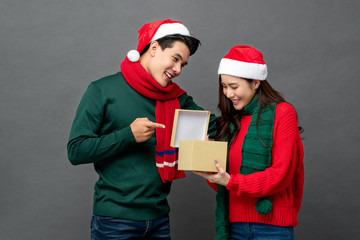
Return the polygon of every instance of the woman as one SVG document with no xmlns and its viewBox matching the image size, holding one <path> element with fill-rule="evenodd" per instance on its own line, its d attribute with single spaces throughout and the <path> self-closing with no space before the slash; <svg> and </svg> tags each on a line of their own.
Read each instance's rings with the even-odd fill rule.
<svg viewBox="0 0 360 240">
<path fill-rule="evenodd" d="M 267 67 L 261 52 L 250 46 L 241 46 L 231 48 L 228 54 L 221 60 L 218 72 L 219 76 L 219 102 L 218 106 L 222 115 L 218 120 L 217 133 L 214 140 L 229 141 L 228 166 L 227 172 L 215 161 L 219 173 L 212 173 L 194 172 L 206 179 L 217 192 L 216 228 L 217 234 L 216 239 L 294 239 L 293 228 L 298 224 L 297 215 L 300 209 L 302 199 L 304 178 L 303 155 L 303 148 L 300 136 L 301 128 L 298 127 L 296 111 L 279 93 L 272 88 L 266 80 L 267 74 Z"/>
</svg>

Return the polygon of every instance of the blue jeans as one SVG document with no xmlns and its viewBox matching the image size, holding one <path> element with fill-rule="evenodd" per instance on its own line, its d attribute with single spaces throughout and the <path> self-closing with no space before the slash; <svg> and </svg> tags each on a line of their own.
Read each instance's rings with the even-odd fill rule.
<svg viewBox="0 0 360 240">
<path fill-rule="evenodd" d="M 130 220 L 111 217 L 100 216 L 93 213 L 91 227 L 91 240 L 170 240 L 170 228 L 169 217 L 163 217 L 155 220 L 141 221 Z"/>
<path fill-rule="evenodd" d="M 277 226 L 266 224 L 255 223 L 239 222 L 231 223 L 230 228 L 230 239 L 233 240 L 294 240 L 294 236 L 293 227 L 285 227 Z"/>
</svg>

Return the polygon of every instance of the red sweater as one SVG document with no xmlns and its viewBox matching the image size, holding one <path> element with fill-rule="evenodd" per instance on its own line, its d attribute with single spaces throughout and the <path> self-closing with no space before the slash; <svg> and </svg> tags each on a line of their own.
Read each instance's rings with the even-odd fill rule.
<svg viewBox="0 0 360 240">
<path fill-rule="evenodd" d="M 245 176 L 240 174 L 241 158 L 241 153 L 244 136 L 246 135 L 252 116 L 243 116 L 241 119 L 241 130 L 232 143 L 229 152 L 229 168 L 230 180 L 226 187 L 229 191 L 229 218 L 230 222 L 252 222 L 268 224 L 280 226 L 291 226 L 295 227 L 298 224 L 297 215 L 300 209 L 302 199 L 304 182 L 303 147 L 298 129 L 297 118 L 295 110 L 289 103 L 280 103 L 276 106 L 273 133 L 272 162 L 270 167 L 263 171 L 250 174 Z M 272 201 L 273 209 L 269 214 L 262 216 L 256 212 L 255 205 L 257 198 L 265 196 Z"/>
</svg>

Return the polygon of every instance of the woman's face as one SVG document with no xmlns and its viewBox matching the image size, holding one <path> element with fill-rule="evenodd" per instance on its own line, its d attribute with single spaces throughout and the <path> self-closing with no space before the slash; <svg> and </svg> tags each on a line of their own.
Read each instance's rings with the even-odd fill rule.
<svg viewBox="0 0 360 240">
<path fill-rule="evenodd" d="M 258 80 L 254 80 L 250 83 L 245 79 L 228 75 L 221 74 L 221 84 L 223 88 L 223 92 L 226 97 L 231 100 L 231 101 L 233 105 L 236 110 L 241 110 L 250 103 L 255 94 L 257 89 L 260 85 L 260 81 Z"/>
</svg>

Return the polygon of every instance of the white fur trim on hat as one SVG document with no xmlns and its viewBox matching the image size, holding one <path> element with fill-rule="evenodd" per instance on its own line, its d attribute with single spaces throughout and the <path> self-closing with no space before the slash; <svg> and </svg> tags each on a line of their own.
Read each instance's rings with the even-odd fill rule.
<svg viewBox="0 0 360 240">
<path fill-rule="evenodd" d="M 178 34 L 184 35 L 186 36 L 190 36 L 190 32 L 189 31 L 183 24 L 179 23 L 165 23 L 167 24 L 162 24 L 158 29 L 155 34 L 152 38 L 150 42 L 154 41 L 163 37 L 167 35 Z"/>
<path fill-rule="evenodd" d="M 127 55 L 128 59 L 132 62 L 137 62 L 139 60 L 140 56 L 139 52 L 136 50 L 130 50 Z"/>
<path fill-rule="evenodd" d="M 252 79 L 257 80 L 266 80 L 267 74 L 267 67 L 265 64 L 261 64 L 251 63 L 233 60 L 231 59 L 223 58 L 220 63 L 218 71 L 219 76 L 221 74 L 229 75 L 237 77 Z"/>
</svg>

